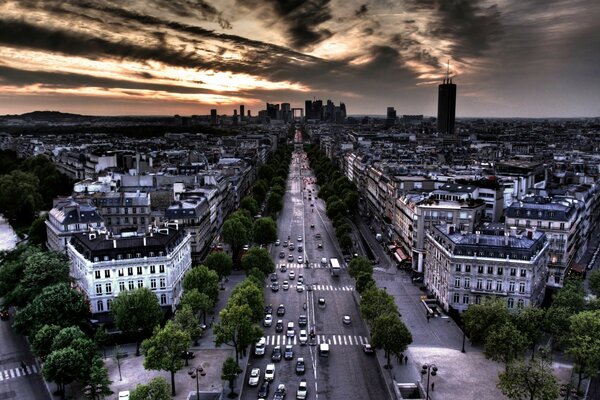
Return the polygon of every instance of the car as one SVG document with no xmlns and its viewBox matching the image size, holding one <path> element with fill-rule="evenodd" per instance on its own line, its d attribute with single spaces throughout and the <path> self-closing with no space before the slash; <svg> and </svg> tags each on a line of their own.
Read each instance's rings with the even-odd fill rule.
<svg viewBox="0 0 600 400">
<path fill-rule="evenodd" d="M 295 278 L 295 273 L 294 271 L 290 271 L 288 274 L 288 278 L 291 280 L 294 280 Z"/>
<path fill-rule="evenodd" d="M 280 267 L 280 272 L 286 272 L 287 270 L 287 268 L 285 264 L 281 264 Z"/>
<path fill-rule="evenodd" d="M 290 243 L 288 247 L 288 250 L 292 251 L 295 250 L 295 245 L 292 243 Z"/>
<path fill-rule="evenodd" d="M 294 322 L 289 321 L 287 325 L 286 336 L 289 337 L 294 337 L 295 335 L 295 331 Z"/>
<path fill-rule="evenodd" d="M 308 340 L 308 336 L 306 330 L 300 330 L 299 337 L 299 341 L 301 345 L 305 345 L 306 344 Z"/>
<path fill-rule="evenodd" d="M 247 243 L 246 245 L 243 246 L 243 251 L 248 251 L 250 247 Z"/>
<path fill-rule="evenodd" d="M 282 304 L 280 304 L 277 309 L 277 316 L 284 316 L 285 314 L 285 306 Z"/>
<path fill-rule="evenodd" d="M 275 273 L 271 273 L 270 278 L 271 281 L 273 282 L 277 282 L 278 278 L 277 274 Z"/>
<path fill-rule="evenodd" d="M 265 354 L 266 344 L 266 339 L 265 337 L 261 337 L 261 339 L 256 343 L 254 352 L 255 356 L 262 356 Z"/>
<path fill-rule="evenodd" d="M 130 398 L 130 391 L 120 391 L 118 395 L 118 400 L 129 400 Z"/>
<path fill-rule="evenodd" d="M 273 318 L 271 314 L 267 314 L 264 319 L 263 324 L 265 327 L 269 327 L 273 325 L 272 324 Z"/>
<path fill-rule="evenodd" d="M 299 245 L 301 246 L 298 246 L 298 252 L 301 253 L 303 252 L 303 246 Z"/>
<path fill-rule="evenodd" d="M 320 241 L 317 245 L 318 249 L 322 249 L 323 247 L 323 245 Z"/>
<path fill-rule="evenodd" d="M 316 235 L 315 233 L 315 238 L 317 239 L 321 239 L 322 238 L 321 233 L 317 233 Z"/>
<path fill-rule="evenodd" d="M 351 319 L 349 315 L 344 315 L 342 318 L 342 322 L 347 325 L 349 325 L 351 323 Z"/>
<path fill-rule="evenodd" d="M 303 314 L 299 316 L 298 321 L 298 326 L 301 327 L 305 327 L 307 324 L 307 316 Z"/>
<path fill-rule="evenodd" d="M 273 282 L 271 285 L 271 289 L 274 293 L 275 292 L 279 291 L 279 284 L 277 282 Z"/>
<path fill-rule="evenodd" d="M 195 354 L 193 352 L 189 351 L 182 351 L 180 357 L 181 355 L 181 358 L 189 360 L 194 358 L 195 356 Z"/>
<path fill-rule="evenodd" d="M 298 358 L 295 369 L 296 373 L 300 374 L 304 374 L 305 372 L 305 363 L 303 358 Z"/>
<path fill-rule="evenodd" d="M 314 207 L 314 204 L 312 203 L 309 205 L 312 207 Z"/>
<path fill-rule="evenodd" d="M 258 368 L 253 368 L 250 373 L 248 384 L 251 386 L 258 386 L 258 385 L 260 378 L 260 369 Z"/>
<path fill-rule="evenodd" d="M 279 239 L 278 238 L 275 242 L 275 246 L 279 246 L 281 243 Z"/>
<path fill-rule="evenodd" d="M 298 242 L 302 242 L 303 239 L 302 236 L 298 236 L 297 239 Z"/>
<path fill-rule="evenodd" d="M 319 298 L 318 301 L 318 305 L 322 307 L 324 307 L 326 304 L 326 302 L 324 298 Z"/>
<path fill-rule="evenodd" d="M 302 273 L 299 273 L 298 276 L 298 282 L 304 283 L 304 278 Z"/>
<path fill-rule="evenodd" d="M 298 256 L 297 260 L 300 264 L 304 262 L 303 256 Z"/>
<path fill-rule="evenodd" d="M 311 284 L 307 284 L 306 286 L 306 290 L 308 291 L 312 291 L 313 289 L 313 285 Z"/>
<path fill-rule="evenodd" d="M 312 229 L 316 228 L 315 227 L 314 224 L 311 224 L 310 227 Z"/>
<path fill-rule="evenodd" d="M 293 254 L 289 254 L 288 256 L 288 260 L 289 262 L 293 262 L 294 260 L 294 256 Z"/>
<path fill-rule="evenodd" d="M 296 291 L 299 292 L 303 292 L 305 288 L 304 285 L 305 284 L 299 283 L 296 286 Z"/>
<path fill-rule="evenodd" d="M 301 400 L 305 400 L 307 397 L 307 383 L 306 379 L 302 379 L 299 383 L 298 388 L 296 394 L 296 399 Z"/>
<path fill-rule="evenodd" d="M 287 247 L 288 246 L 288 242 L 286 239 L 282 244 L 283 247 Z"/>
<path fill-rule="evenodd" d="M 282 346 L 277 345 L 276 347 L 275 345 L 272 351 L 271 358 L 272 361 L 277 362 L 281 361 L 282 356 L 281 347 Z"/>
<path fill-rule="evenodd" d="M 279 256 L 280 259 L 284 259 L 285 257 L 285 253 L 282 249 L 282 251 L 280 251 Z"/>
<path fill-rule="evenodd" d="M 10 314 L 8 310 L 0 310 L 0 319 L 3 320 L 9 320 L 10 318 Z"/>
<path fill-rule="evenodd" d="M 366 343 L 362 345 L 363 349 L 363 351 L 367 354 L 373 354 L 374 352 L 374 350 L 371 344 Z"/>
<path fill-rule="evenodd" d="M 278 320 L 275 327 L 276 332 L 282 332 L 283 330 L 283 322 L 282 320 Z"/>
<path fill-rule="evenodd" d="M 268 305 L 264 307 L 266 308 L 264 310 L 265 314 L 272 314 L 273 312 L 273 308 L 271 304 L 268 304 Z"/>
<path fill-rule="evenodd" d="M 265 398 L 268 396 L 270 383 L 269 381 L 265 380 L 259 389 L 258 393 L 258 397 L 261 398 Z"/>
<path fill-rule="evenodd" d="M 286 389 L 285 384 L 281 383 L 282 384 L 279 384 L 274 394 L 273 400 L 283 400 L 285 397 L 286 393 Z"/>
<path fill-rule="evenodd" d="M 289 288 L 289 282 L 286 280 L 284 280 L 281 286 L 283 290 L 288 290 Z"/>
<path fill-rule="evenodd" d="M 293 345 L 286 345 L 285 348 L 284 354 L 284 358 L 285 360 L 289 360 L 293 359 L 294 354 L 293 349 Z"/>
<path fill-rule="evenodd" d="M 275 373 L 275 364 L 271 363 L 266 365 L 264 379 L 266 381 L 271 381 L 274 379 Z"/>
</svg>

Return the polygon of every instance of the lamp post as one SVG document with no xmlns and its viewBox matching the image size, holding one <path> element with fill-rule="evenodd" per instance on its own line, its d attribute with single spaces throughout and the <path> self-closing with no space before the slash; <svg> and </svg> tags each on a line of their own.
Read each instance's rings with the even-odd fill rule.
<svg viewBox="0 0 600 400">
<path fill-rule="evenodd" d="M 96 385 L 89 385 L 85 386 L 84 390 L 84 394 L 89 395 L 91 395 L 92 400 L 96 400 L 96 398 L 100 399 L 100 395 L 102 392 L 102 385 L 98 384 Z M 98 395 L 98 397 L 95 396 Z"/>
<path fill-rule="evenodd" d="M 423 376 L 427 375 L 427 383 L 426 396 L 426 400 L 429 400 L 430 377 L 431 376 L 435 376 L 437 373 L 438 369 L 436 365 L 432 363 L 428 363 L 430 364 L 424 364 L 422 367 L 421 373 Z"/>
<path fill-rule="evenodd" d="M 201 366 L 199 367 L 193 367 L 188 370 L 188 373 L 192 379 L 196 379 L 197 388 L 196 399 L 197 400 L 199 400 L 199 377 L 202 376 L 206 376 L 206 373 L 202 367 Z"/>
<path fill-rule="evenodd" d="M 463 326 L 463 332 L 462 343 L 462 347 L 461 352 L 464 353 L 465 353 L 465 335 L 466 337 L 465 333 L 464 328 Z"/>
</svg>

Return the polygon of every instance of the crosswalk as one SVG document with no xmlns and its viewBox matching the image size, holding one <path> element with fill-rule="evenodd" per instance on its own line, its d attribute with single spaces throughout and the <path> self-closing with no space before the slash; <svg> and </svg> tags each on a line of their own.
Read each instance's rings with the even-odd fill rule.
<svg viewBox="0 0 600 400">
<path fill-rule="evenodd" d="M 36 365 L 27 365 L 25 373 L 20 367 L 18 367 L 2 370 L 0 370 L 0 382 L 21 377 L 27 375 L 37 374 L 38 370 Z"/>
<path fill-rule="evenodd" d="M 313 284 L 311 288 L 315 291 L 345 291 L 350 292 L 355 290 L 356 289 L 352 286 L 347 285 L 345 286 L 321 285 L 317 285 Z M 296 283 L 293 281 L 288 281 L 290 286 L 290 290 L 295 291 L 296 289 Z M 269 288 L 271 287 L 271 283 L 267 283 L 264 287 Z"/>
<path fill-rule="evenodd" d="M 361 346 L 369 343 L 368 339 L 369 338 L 357 335 L 316 335 L 315 338 L 317 344 L 326 343 L 330 345 Z M 287 345 L 295 345 L 299 344 L 298 336 L 290 337 L 286 337 L 286 335 L 270 335 L 265 337 L 266 339 L 266 345 L 270 345 L 274 346 L 278 345 L 282 346 Z"/>
<path fill-rule="evenodd" d="M 303 263 L 276 263 L 276 267 L 278 271 L 282 265 L 285 265 L 287 269 L 305 269 L 307 268 L 307 264 Z M 330 268 L 329 265 L 323 265 L 320 263 L 309 263 L 308 266 L 313 269 L 326 269 Z M 347 269 L 346 265 L 341 265 L 341 269 Z"/>
</svg>

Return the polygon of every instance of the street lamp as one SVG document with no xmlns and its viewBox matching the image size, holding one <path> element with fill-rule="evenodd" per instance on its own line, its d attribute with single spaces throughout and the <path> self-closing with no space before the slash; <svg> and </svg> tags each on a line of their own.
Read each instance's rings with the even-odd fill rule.
<svg viewBox="0 0 600 400">
<path fill-rule="evenodd" d="M 88 384 L 84 389 L 84 394 L 87 395 L 91 395 L 92 400 L 96 400 L 96 398 L 100 399 L 100 395 L 102 392 L 102 386 L 103 385 L 99 384 L 93 386 Z M 95 396 L 98 395 L 98 397 Z"/>
<path fill-rule="evenodd" d="M 463 332 L 462 343 L 462 347 L 461 352 L 464 353 L 465 353 L 465 335 L 466 337 L 464 328 L 463 326 Z"/>
<path fill-rule="evenodd" d="M 428 364 L 424 364 L 422 367 L 421 373 L 423 376 L 427 375 L 427 383 L 426 396 L 426 400 L 429 400 L 430 377 L 431 376 L 436 376 L 438 369 L 436 365 L 432 363 Z M 433 387 L 432 390 L 433 392 Z"/>
<path fill-rule="evenodd" d="M 201 366 L 199 367 L 193 367 L 188 370 L 188 373 L 192 379 L 196 379 L 197 387 L 196 400 L 199 400 L 199 377 L 202 376 L 206 376 L 206 373 Z"/>
</svg>

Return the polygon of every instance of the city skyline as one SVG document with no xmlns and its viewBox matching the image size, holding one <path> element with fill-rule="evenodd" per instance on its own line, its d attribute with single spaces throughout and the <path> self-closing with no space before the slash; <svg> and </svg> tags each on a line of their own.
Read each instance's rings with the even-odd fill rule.
<svg viewBox="0 0 600 400">
<path fill-rule="evenodd" d="M 242 104 L 254 115 L 268 103 L 290 103 L 292 107 L 303 107 L 306 99 L 329 99 L 347 104 L 349 114 L 384 114 L 390 105 L 400 114 L 436 115 L 437 90 L 446 73 L 446 64 L 450 59 L 450 76 L 457 85 L 456 117 L 596 117 L 600 115 L 600 75 L 595 71 L 600 61 L 600 4 L 592 0 L 565 0 L 521 2 L 516 0 L 482 1 L 453 0 L 357 1 L 318 0 L 301 2 L 224 0 L 80 1 L 73 4 L 52 0 L 38 1 L 6 1 L 0 5 L 0 114 L 18 114 L 41 109 L 95 115 L 132 115 L 209 114 L 214 107 L 221 114 L 230 114 Z"/>
</svg>

